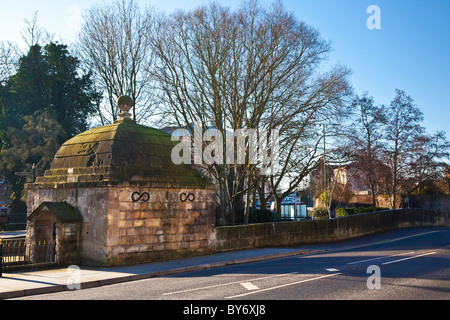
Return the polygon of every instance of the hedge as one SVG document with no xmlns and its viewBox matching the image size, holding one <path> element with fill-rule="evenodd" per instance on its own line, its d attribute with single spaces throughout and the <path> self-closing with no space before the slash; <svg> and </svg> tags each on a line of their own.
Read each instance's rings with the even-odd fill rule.
<svg viewBox="0 0 450 320">
<path fill-rule="evenodd" d="M 337 208 L 336 211 L 336 217 L 343 217 L 358 214 L 374 212 L 373 207 L 352 207 L 348 208 Z M 388 208 L 381 207 L 377 207 L 377 211 L 388 210 Z"/>
</svg>

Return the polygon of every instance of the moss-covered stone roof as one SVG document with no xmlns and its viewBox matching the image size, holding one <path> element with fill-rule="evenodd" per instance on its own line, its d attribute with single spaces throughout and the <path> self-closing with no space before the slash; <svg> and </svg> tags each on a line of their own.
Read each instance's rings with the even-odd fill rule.
<svg viewBox="0 0 450 320">
<path fill-rule="evenodd" d="M 172 147 L 178 143 L 171 140 L 170 135 L 156 129 L 136 124 L 131 119 L 121 119 L 113 124 L 91 129 L 72 138 L 63 144 L 54 157 L 50 170 L 46 171 L 44 176 L 36 179 L 35 187 L 66 187 L 127 184 L 135 184 L 140 185 L 147 184 L 156 187 L 185 187 L 212 188 L 211 184 L 195 170 L 189 166 L 183 165 L 175 165 L 171 159 Z"/>
<path fill-rule="evenodd" d="M 59 222 L 82 222 L 82 216 L 77 208 L 73 207 L 65 202 L 42 202 L 27 218 L 27 220 L 33 220 L 36 215 L 40 212 L 45 211 L 49 211 L 53 213 L 56 217 Z"/>
</svg>

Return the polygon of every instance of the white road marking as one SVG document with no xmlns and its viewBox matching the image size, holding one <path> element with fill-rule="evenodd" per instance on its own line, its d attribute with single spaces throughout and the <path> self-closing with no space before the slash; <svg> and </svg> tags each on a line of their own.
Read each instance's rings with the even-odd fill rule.
<svg viewBox="0 0 450 320">
<path fill-rule="evenodd" d="M 169 295 L 183 293 L 194 291 L 209 289 L 217 287 L 225 286 L 239 283 L 239 284 L 243 282 L 242 280 L 238 281 L 237 281 L 208 286 L 183 290 L 179 291 L 164 293 L 162 294 L 165 295 Z M 291 272 L 293 273 L 289 273 L 274 275 L 262 277 L 250 279 L 252 281 L 267 279 L 278 277 L 291 275 L 296 274 L 298 274 L 298 272 Z"/>
<path fill-rule="evenodd" d="M 437 231 L 432 231 L 416 234 L 411 235 L 398 238 L 369 243 L 365 244 L 346 247 L 342 248 L 332 249 L 327 249 L 322 252 L 299 256 L 297 259 L 302 259 L 313 258 L 320 255 L 324 255 L 335 252 L 339 252 L 366 247 L 370 247 L 370 246 L 388 243 L 402 240 L 415 237 L 434 233 L 439 232 L 443 232 L 447 230 L 435 230 Z M 287 257 L 290 258 L 292 257 Z"/>
<path fill-rule="evenodd" d="M 227 297 L 224 298 L 226 299 L 231 299 L 246 296 L 252 294 L 268 291 L 277 289 L 302 283 L 321 279 L 338 275 L 343 273 L 332 273 L 334 274 L 329 274 L 313 278 L 307 279 L 285 284 L 272 287 L 253 291 L 245 293 Z"/>
<path fill-rule="evenodd" d="M 437 252 L 429 252 L 427 253 L 426 253 L 414 256 L 401 259 L 391 261 L 382 263 L 384 265 L 395 263 L 407 260 L 416 258 L 428 255 L 434 254 Z"/>
<path fill-rule="evenodd" d="M 255 285 L 250 282 L 242 282 L 244 283 L 239 283 L 248 290 L 250 291 L 254 290 L 258 290 L 259 288 Z"/>
<path fill-rule="evenodd" d="M 382 256 L 374 258 L 363 260 L 347 263 L 347 265 L 357 264 L 360 263 L 372 261 L 381 259 L 386 258 L 397 256 L 400 256 L 414 253 L 414 251 L 412 252 L 404 253 L 400 254 L 396 254 L 387 256 Z"/>
<path fill-rule="evenodd" d="M 429 234 L 439 232 L 444 232 L 441 230 L 436 230 L 438 231 L 433 231 L 421 233 L 403 237 L 360 245 L 352 246 L 345 248 L 333 249 L 320 253 L 316 253 L 309 255 L 305 255 L 297 258 L 306 258 L 319 255 L 332 253 L 332 252 L 349 250 L 359 248 L 371 246 L 379 244 L 389 243 L 410 238 Z M 250 292 L 239 295 L 234 296 L 226 297 L 228 299 L 247 295 L 251 294 L 275 289 L 288 286 L 310 281 L 342 274 L 343 273 L 335 273 L 327 275 L 300 281 L 265 289 L 254 290 Z M 219 284 L 196 288 L 178 291 L 173 292 L 163 293 L 163 295 L 169 295 L 188 292 L 213 288 L 218 287 L 225 286 L 238 283 L 241 284 L 243 280 Z M 288 275 L 295 274 L 299 274 L 299 272 L 293 272 L 289 273 L 271 276 L 249 279 L 252 281 L 271 278 Z M 422 256 L 437 253 L 435 252 L 425 254 L 416 256 L 383 263 L 381 264 L 388 264 L 402 261 Z M 379 258 L 370 259 L 349 263 L 346 264 L 353 264 L 377 259 Z M 391 256 L 385 256 L 380 258 L 393 257 Z M 450 245 L 447 245 L 448 248 Z"/>
<path fill-rule="evenodd" d="M 436 230 L 438 231 L 433 231 L 416 234 L 411 235 L 393 239 L 380 241 L 379 242 L 375 242 L 365 245 L 352 247 L 350 248 L 355 248 L 368 246 L 380 244 L 388 243 L 402 240 L 415 237 L 429 234 L 438 232 L 442 232 L 442 230 Z"/>
<path fill-rule="evenodd" d="M 327 271 L 332 272 L 338 272 L 339 270 L 335 268 L 326 268 Z"/>
</svg>

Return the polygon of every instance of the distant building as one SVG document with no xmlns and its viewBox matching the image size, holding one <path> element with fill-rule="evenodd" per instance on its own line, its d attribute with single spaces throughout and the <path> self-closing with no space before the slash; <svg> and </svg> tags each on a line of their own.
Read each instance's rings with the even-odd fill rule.
<svg viewBox="0 0 450 320">
<path fill-rule="evenodd" d="M 0 214 L 7 214 L 8 212 L 8 207 L 10 203 L 10 199 L 12 194 L 11 186 L 3 173 L 0 173 Z"/>
<path fill-rule="evenodd" d="M 332 200 L 334 205 L 372 205 L 372 191 L 369 186 L 367 177 L 358 167 L 355 162 L 343 165 L 326 165 L 326 185 L 329 193 L 332 193 Z M 391 198 L 386 196 L 390 190 L 391 182 L 389 166 L 384 166 L 380 169 L 379 167 L 376 173 L 377 181 L 375 192 L 377 199 L 377 206 L 386 207 L 391 207 Z M 324 192 L 325 188 L 324 184 L 323 165 L 319 165 L 318 168 L 311 173 L 310 178 L 311 182 L 309 188 L 314 198 L 314 207 L 323 207 L 321 196 Z"/>
<path fill-rule="evenodd" d="M 357 169 L 355 165 L 351 164 L 344 166 L 333 169 L 333 174 L 332 178 L 336 179 L 336 182 L 344 186 L 347 191 L 355 195 L 370 195 L 371 191 L 366 181 L 366 177 L 362 174 L 360 170 Z"/>
</svg>

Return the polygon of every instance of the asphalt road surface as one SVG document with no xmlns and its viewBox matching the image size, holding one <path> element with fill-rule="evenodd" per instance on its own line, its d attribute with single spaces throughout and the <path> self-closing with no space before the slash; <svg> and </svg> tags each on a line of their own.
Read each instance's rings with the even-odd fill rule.
<svg viewBox="0 0 450 320">
<path fill-rule="evenodd" d="M 450 228 L 422 228 L 395 231 L 345 242 L 333 244 L 327 252 L 224 267 L 123 283 L 95 288 L 26 297 L 20 299 L 38 300 L 60 299 L 67 300 L 184 300 L 185 304 L 182 309 L 184 314 L 201 313 L 211 316 L 224 312 L 236 315 L 245 311 L 247 315 L 264 314 L 265 310 L 264 300 L 426 300 L 430 299 L 450 300 Z M 215 300 L 228 304 L 223 308 L 200 309 L 199 305 L 185 300 Z M 244 300 L 250 300 L 248 306 Z"/>
</svg>

